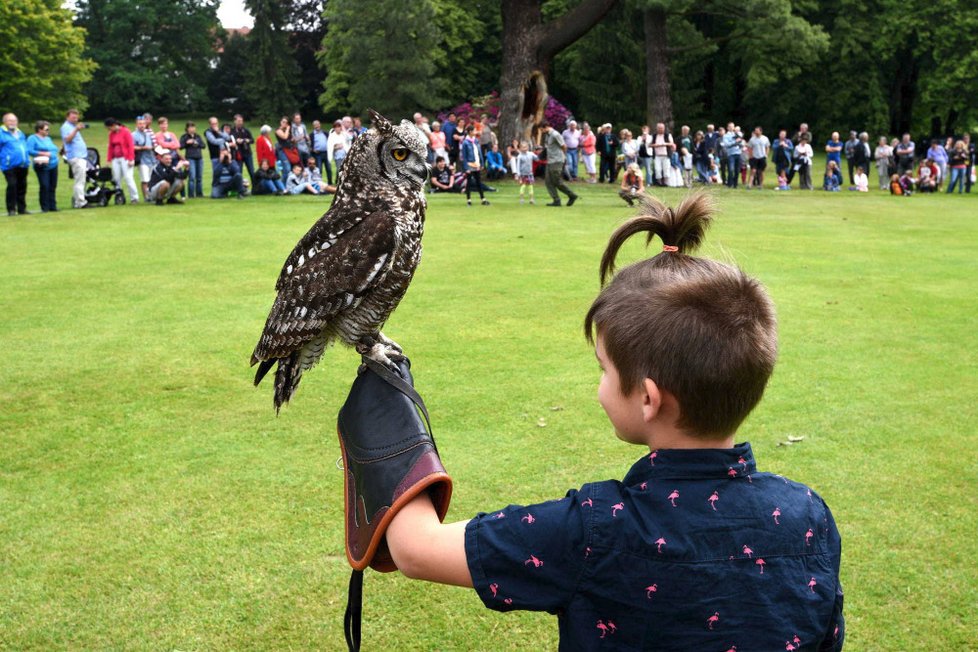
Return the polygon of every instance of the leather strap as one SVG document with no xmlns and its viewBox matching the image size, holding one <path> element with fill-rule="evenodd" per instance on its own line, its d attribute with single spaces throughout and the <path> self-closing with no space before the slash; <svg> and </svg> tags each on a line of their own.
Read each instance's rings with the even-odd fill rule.
<svg viewBox="0 0 978 652">
<path fill-rule="evenodd" d="M 344 617 L 344 632 L 349 652 L 356 652 L 360 651 L 361 638 L 363 571 L 353 570 L 351 576 L 348 591 L 348 600 Z"/>
<path fill-rule="evenodd" d="M 414 402 L 421 412 L 424 417 L 429 433 L 432 432 L 429 415 L 423 400 L 413 387 L 402 378 L 385 366 L 372 359 L 362 356 L 362 363 L 373 371 L 384 380 L 404 394 Z"/>
</svg>

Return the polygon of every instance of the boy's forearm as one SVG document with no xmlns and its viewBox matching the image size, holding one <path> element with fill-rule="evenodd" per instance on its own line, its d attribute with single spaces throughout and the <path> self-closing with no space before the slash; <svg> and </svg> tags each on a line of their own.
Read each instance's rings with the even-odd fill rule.
<svg viewBox="0 0 978 652">
<path fill-rule="evenodd" d="M 472 580 L 467 566 L 464 542 L 466 521 L 447 524 L 440 523 L 432 503 L 427 493 L 422 493 L 399 511 L 389 525 L 386 535 L 388 546 L 395 563 L 404 575 L 412 578 L 459 586 L 472 587 Z"/>
</svg>

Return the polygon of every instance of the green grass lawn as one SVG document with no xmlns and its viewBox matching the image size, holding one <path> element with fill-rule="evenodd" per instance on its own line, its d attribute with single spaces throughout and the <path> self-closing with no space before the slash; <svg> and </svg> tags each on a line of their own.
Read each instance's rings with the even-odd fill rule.
<svg viewBox="0 0 978 652">
<path fill-rule="evenodd" d="M 272 301 L 274 280 L 288 251 L 326 207 L 329 200 L 301 197 L 189 202 L 184 206 L 129 206 L 0 219 L 0 339 L 4 356 L 0 377 L 0 649 L 231 650 L 340 649 L 348 569 L 343 550 L 342 487 L 334 420 L 358 365 L 351 351 L 333 348 L 305 379 L 292 404 L 276 418 L 268 384 L 253 389 L 248 359 Z M 978 206 L 973 196 L 915 196 L 717 191 L 722 210 L 705 253 L 737 263 L 766 283 L 779 309 L 781 357 L 765 399 L 740 432 L 753 443 L 760 467 L 812 485 L 831 505 L 843 536 L 848 643 L 852 650 L 975 650 L 978 566 L 976 305 Z M 598 289 L 597 265 L 608 235 L 630 212 L 608 187 L 581 186 L 582 200 L 570 210 L 517 205 L 514 186 L 504 182 L 488 207 L 467 208 L 457 196 L 435 196 L 430 204 L 423 262 L 408 295 L 385 329 L 411 355 L 456 492 L 449 519 L 463 519 L 507 504 L 550 499 L 588 481 L 622 476 L 642 451 L 616 440 L 595 397 L 599 371 L 582 334 L 582 317 Z M 484 609 L 474 592 L 367 574 L 364 648 L 394 650 L 555 649 L 556 623 L 547 614 L 498 614 Z M 637 241 L 623 251 L 630 260 L 643 254 Z M 788 435 L 804 435 L 799 445 L 778 447 Z M 666 191 L 665 201 L 677 202 L 682 191 Z"/>
</svg>

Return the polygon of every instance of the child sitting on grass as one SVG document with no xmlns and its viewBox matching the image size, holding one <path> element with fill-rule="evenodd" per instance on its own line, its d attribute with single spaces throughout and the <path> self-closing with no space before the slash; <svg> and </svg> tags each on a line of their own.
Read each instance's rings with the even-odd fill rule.
<svg viewBox="0 0 978 652">
<path fill-rule="evenodd" d="M 791 190 L 791 188 L 787 178 L 787 170 L 782 170 L 778 173 L 777 180 L 777 190 L 782 191 L 787 191 Z"/>
<path fill-rule="evenodd" d="M 862 167 L 857 167 L 854 176 L 855 185 L 850 189 L 860 192 L 868 192 L 869 185 L 868 182 L 868 177 Z"/>
<path fill-rule="evenodd" d="M 844 636 L 843 596 L 839 578 L 841 543 L 832 515 L 822 499 L 809 488 L 778 475 L 758 471 L 749 442 L 736 443 L 738 427 L 760 401 L 776 360 L 777 334 L 774 305 L 760 283 L 734 266 L 694 256 L 714 211 L 707 195 L 687 197 L 674 211 L 650 196 L 643 201 L 644 214 L 625 223 L 613 234 L 601 261 L 602 289 L 585 316 L 584 329 L 602 372 L 596 394 L 619 439 L 645 449 L 623 479 L 589 483 L 557 500 L 526 506 L 510 505 L 461 522 L 442 524 L 439 517 L 447 508 L 445 494 L 416 493 L 390 507 L 386 543 L 394 562 L 406 577 L 474 588 L 485 605 L 497 611 L 542 610 L 557 615 L 561 650 L 841 650 Z M 368 392 L 369 369 L 359 377 L 339 417 L 341 441 L 350 441 L 350 433 L 379 431 L 371 416 L 384 412 L 388 423 L 418 421 L 413 402 L 393 399 L 379 379 Z M 662 239 L 662 252 L 614 272 L 618 251 L 631 236 Z M 409 434 L 395 427 L 389 438 L 399 441 Z M 401 362 L 401 375 L 410 382 L 409 364 Z M 495 640 L 492 648 L 506 649 L 506 640 Z M 375 438 L 374 450 L 388 450 Z"/>
</svg>

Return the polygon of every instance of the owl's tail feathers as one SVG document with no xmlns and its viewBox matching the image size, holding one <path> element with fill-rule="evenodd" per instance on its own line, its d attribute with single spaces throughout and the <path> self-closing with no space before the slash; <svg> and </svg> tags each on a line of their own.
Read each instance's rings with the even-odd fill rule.
<svg viewBox="0 0 978 652">
<path fill-rule="evenodd" d="M 301 356 L 299 352 L 295 352 L 288 357 L 282 358 L 273 358 L 266 360 L 253 360 L 252 364 L 260 362 L 253 384 L 257 387 L 273 366 L 278 363 L 275 375 L 274 394 L 274 405 L 277 413 L 282 405 L 288 403 L 300 382 L 303 370 L 301 363 Z"/>
</svg>

